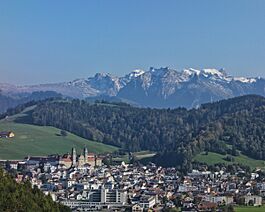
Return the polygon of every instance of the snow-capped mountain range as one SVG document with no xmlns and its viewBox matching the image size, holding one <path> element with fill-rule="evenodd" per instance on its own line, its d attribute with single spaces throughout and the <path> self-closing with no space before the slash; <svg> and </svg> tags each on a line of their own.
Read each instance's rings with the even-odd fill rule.
<svg viewBox="0 0 265 212">
<path fill-rule="evenodd" d="M 120 77 L 114 76 L 110 74 L 98 73 L 95 76 L 84 79 L 79 79 L 69 82 L 36 85 L 30 86 L 18 86 L 0 83 L 0 89 L 4 95 L 12 96 L 23 93 L 31 93 L 37 91 L 54 91 L 63 95 L 75 98 L 104 98 L 109 97 L 131 102 L 141 106 L 162 108 L 186 107 L 190 108 L 195 107 L 203 103 L 209 102 L 232 97 L 248 94 L 256 94 L 265 96 L 265 79 L 259 77 L 255 78 L 235 77 L 228 75 L 224 70 L 208 69 L 197 70 L 192 68 L 179 71 L 168 68 L 155 68 L 151 67 L 148 71 L 136 70 L 124 76 Z"/>
</svg>

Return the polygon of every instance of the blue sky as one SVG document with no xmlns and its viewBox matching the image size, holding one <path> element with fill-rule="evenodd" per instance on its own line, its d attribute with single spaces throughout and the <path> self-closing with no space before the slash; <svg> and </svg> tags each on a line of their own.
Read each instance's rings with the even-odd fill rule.
<svg viewBox="0 0 265 212">
<path fill-rule="evenodd" d="M 260 76 L 265 76 L 265 0 L 230 0 L 214 1 L 210 0 L 194 1 L 185 0 L 179 1 L 162 0 L 158 1 L 150 0 L 115 0 L 111 1 L 89 0 L 70 1 L 56 0 L 35 1 L 23 0 L 2 0 L 0 6 L 0 82 L 4 82 L 20 84 L 31 84 L 64 81 L 91 76 L 98 72 L 108 72 L 117 75 L 122 75 L 138 68 L 147 70 L 151 66 L 158 67 L 167 66 L 180 70 L 184 68 L 225 68 L 231 75 Z"/>
</svg>

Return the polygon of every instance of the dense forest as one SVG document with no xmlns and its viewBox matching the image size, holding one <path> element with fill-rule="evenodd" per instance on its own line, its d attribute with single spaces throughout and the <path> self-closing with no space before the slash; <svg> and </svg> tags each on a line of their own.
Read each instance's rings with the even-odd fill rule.
<svg viewBox="0 0 265 212">
<path fill-rule="evenodd" d="M 228 154 L 237 155 L 239 151 L 255 159 L 265 159 L 265 98 L 254 95 L 249 95 L 202 105 L 197 109 L 188 110 L 184 108 L 172 109 L 159 109 L 141 108 L 133 107 L 124 103 L 117 103 L 115 104 L 106 102 L 88 103 L 87 101 L 75 100 L 52 100 L 39 102 L 35 108 L 31 115 L 31 122 L 38 125 L 48 125 L 57 127 L 71 132 L 83 137 L 101 142 L 118 146 L 125 150 L 131 151 L 150 150 L 159 152 L 158 156 L 169 163 L 171 158 L 173 164 L 177 162 L 181 164 L 185 164 L 196 154 L 202 151 L 211 151 L 223 154 L 230 153 Z"/>
<path fill-rule="evenodd" d="M 44 194 L 38 189 L 36 187 L 32 188 L 30 182 L 21 183 L 21 184 L 16 183 L 14 179 L 8 174 L 4 172 L 0 168 L 0 211 L 41 211 L 51 211 L 66 212 L 71 211 L 69 208 L 62 205 L 53 201 L 51 197 Z"/>
</svg>

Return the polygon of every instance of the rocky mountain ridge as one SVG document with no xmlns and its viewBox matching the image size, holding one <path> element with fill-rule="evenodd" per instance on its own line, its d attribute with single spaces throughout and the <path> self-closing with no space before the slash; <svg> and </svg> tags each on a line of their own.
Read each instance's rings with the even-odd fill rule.
<svg viewBox="0 0 265 212">
<path fill-rule="evenodd" d="M 114 97 L 118 99 L 127 100 L 135 103 L 140 106 L 161 108 L 174 107 L 195 107 L 203 103 L 244 95 L 249 94 L 256 94 L 265 96 L 265 79 L 259 77 L 253 78 L 229 76 L 223 69 L 206 69 L 198 70 L 190 68 L 179 71 L 167 67 L 163 68 L 155 68 L 151 67 L 148 71 L 139 70 L 135 70 L 125 76 L 119 77 L 106 73 L 97 73 L 95 76 L 82 79 L 78 79 L 68 82 L 45 84 L 26 86 L 18 86 L 0 83 L 0 89 L 4 95 L 11 96 L 15 96 L 19 94 L 36 92 L 37 91 L 53 91 L 69 97 L 82 99 L 89 98 L 93 98 Z"/>
</svg>

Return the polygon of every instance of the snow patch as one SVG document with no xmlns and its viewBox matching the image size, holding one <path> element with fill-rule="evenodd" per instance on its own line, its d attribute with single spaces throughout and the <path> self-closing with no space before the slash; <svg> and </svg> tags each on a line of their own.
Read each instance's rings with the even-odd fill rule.
<svg viewBox="0 0 265 212">
<path fill-rule="evenodd" d="M 239 77 L 236 77 L 232 78 L 236 81 L 239 81 L 243 83 L 252 83 L 256 82 L 256 79 L 255 78 L 251 78 Z"/>
<path fill-rule="evenodd" d="M 133 71 L 128 75 L 131 77 L 137 77 L 145 73 L 143 70 L 137 69 Z"/>
<path fill-rule="evenodd" d="M 224 75 L 224 73 L 216 69 L 203 69 L 203 72 L 207 74 L 214 75 L 218 75 L 216 76 L 223 77 Z"/>
<path fill-rule="evenodd" d="M 200 75 L 201 71 L 199 70 L 194 69 L 192 68 L 188 68 L 190 69 L 185 69 L 184 68 L 183 73 L 189 76 L 191 76 L 195 74 L 198 75 Z"/>
</svg>

